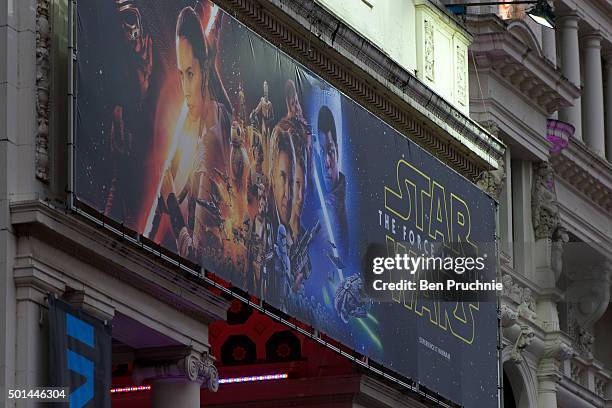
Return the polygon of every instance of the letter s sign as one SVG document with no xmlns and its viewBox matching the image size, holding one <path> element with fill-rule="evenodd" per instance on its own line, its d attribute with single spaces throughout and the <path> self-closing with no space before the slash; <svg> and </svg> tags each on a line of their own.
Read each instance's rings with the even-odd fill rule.
<svg viewBox="0 0 612 408">
<path fill-rule="evenodd" d="M 83 384 L 69 395 L 69 408 L 81 408 L 94 398 L 94 363 L 89 359 L 67 348 L 67 359 L 68 369 L 75 372 L 84 377 L 85 381 Z M 66 331 L 68 336 L 92 348 L 95 348 L 94 339 L 94 327 L 70 314 L 66 312 Z"/>
</svg>

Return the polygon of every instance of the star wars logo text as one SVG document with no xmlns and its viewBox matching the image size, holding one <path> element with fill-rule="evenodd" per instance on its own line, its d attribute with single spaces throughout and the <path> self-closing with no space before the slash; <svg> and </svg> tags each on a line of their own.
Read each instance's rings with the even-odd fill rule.
<svg viewBox="0 0 612 408">
<path fill-rule="evenodd" d="M 380 217 L 386 233 L 387 255 L 391 256 L 407 254 L 412 258 L 423 254 L 433 255 L 435 243 L 439 244 L 442 253 L 465 256 L 478 253 L 478 248 L 470 239 L 471 219 L 469 207 L 465 200 L 445 187 L 429 175 L 424 173 L 404 159 L 397 161 L 396 174 L 396 184 L 384 187 L 385 211 Z M 473 344 L 476 330 L 475 321 L 480 302 L 442 301 L 431 291 L 393 291 L 393 300 L 419 316 L 428 318 L 429 322 L 468 344 Z M 422 277 L 410 277 L 410 272 L 398 269 L 392 272 L 392 281 L 406 279 L 418 280 Z M 417 274 L 425 273 L 420 270 Z"/>
</svg>

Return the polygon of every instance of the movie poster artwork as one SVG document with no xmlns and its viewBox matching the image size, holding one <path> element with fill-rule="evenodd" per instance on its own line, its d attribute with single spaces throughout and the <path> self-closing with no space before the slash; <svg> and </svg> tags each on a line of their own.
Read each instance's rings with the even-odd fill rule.
<svg viewBox="0 0 612 408">
<path fill-rule="evenodd" d="M 464 406 L 493 407 L 497 399 L 496 302 L 443 301 L 418 293 L 401 293 L 389 300 L 376 299 L 368 296 L 365 260 L 372 247 L 420 254 L 436 242 L 454 242 L 479 249 L 481 243 L 494 242 L 494 202 L 467 181 L 379 119 L 209 2 L 179 1 L 98 0 L 78 3 L 78 78 L 75 189 L 78 200 L 288 314 L 312 326 L 373 360 Z M 495 279 L 494 252 L 487 267 Z"/>
</svg>

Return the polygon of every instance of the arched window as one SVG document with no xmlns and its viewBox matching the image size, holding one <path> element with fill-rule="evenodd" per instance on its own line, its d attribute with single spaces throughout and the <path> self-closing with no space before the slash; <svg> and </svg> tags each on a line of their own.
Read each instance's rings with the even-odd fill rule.
<svg viewBox="0 0 612 408">
<path fill-rule="evenodd" d="M 514 392 L 512 386 L 508 377 L 504 371 L 503 378 L 503 392 L 504 408 L 517 408 L 517 406 L 514 397 Z"/>
</svg>

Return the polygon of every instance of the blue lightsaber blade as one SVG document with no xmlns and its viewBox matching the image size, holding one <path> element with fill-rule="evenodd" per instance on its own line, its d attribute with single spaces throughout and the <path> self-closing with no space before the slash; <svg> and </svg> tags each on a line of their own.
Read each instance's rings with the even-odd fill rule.
<svg viewBox="0 0 612 408">
<path fill-rule="evenodd" d="M 332 245 L 332 252 L 334 256 L 338 259 L 339 255 L 331 224 L 329 217 L 319 176 L 318 170 L 318 166 L 314 164 L 313 169 L 313 174 L 318 197 L 320 202 L 323 214 L 323 219 L 325 227 L 328 233 L 329 240 Z M 321 162 L 320 151 L 320 145 L 317 137 L 313 135 L 315 142 L 315 148 L 314 148 L 318 164 L 322 163 Z M 342 270 L 335 265 L 340 281 L 344 279 Z"/>
</svg>

